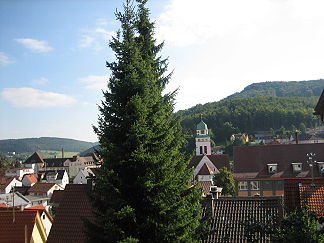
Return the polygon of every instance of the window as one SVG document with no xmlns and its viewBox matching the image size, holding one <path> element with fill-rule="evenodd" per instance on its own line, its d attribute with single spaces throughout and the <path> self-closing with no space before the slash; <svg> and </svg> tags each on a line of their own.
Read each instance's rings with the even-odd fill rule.
<svg viewBox="0 0 324 243">
<path fill-rule="evenodd" d="M 205 131 L 203 130 L 201 130 L 201 134 L 205 134 Z"/>
<path fill-rule="evenodd" d="M 267 164 L 268 166 L 268 172 L 271 173 L 276 173 L 277 171 L 277 164 Z"/>
<path fill-rule="evenodd" d="M 203 148 L 204 147 L 200 146 L 200 154 L 203 154 Z"/>
<path fill-rule="evenodd" d="M 204 146 L 204 153 L 207 154 L 207 146 Z"/>
<path fill-rule="evenodd" d="M 42 216 L 44 221 L 45 218 L 45 214 Z"/>
<path fill-rule="evenodd" d="M 251 190 L 260 190 L 260 185 L 259 181 L 252 181 L 250 182 Z"/>
<path fill-rule="evenodd" d="M 301 172 L 302 170 L 302 163 L 292 163 L 293 171 L 294 172 Z"/>
<path fill-rule="evenodd" d="M 248 182 L 246 181 L 240 181 L 238 184 L 238 189 L 241 190 L 248 190 Z"/>
<path fill-rule="evenodd" d="M 324 173 L 324 162 L 317 162 L 318 164 L 319 171 L 322 173 Z"/>
</svg>

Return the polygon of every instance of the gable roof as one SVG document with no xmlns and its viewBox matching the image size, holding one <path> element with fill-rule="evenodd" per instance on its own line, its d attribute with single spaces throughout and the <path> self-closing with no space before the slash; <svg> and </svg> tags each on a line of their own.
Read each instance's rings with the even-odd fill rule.
<svg viewBox="0 0 324 243">
<path fill-rule="evenodd" d="M 316 144 L 287 144 L 273 145 L 251 146 L 240 146 L 234 147 L 234 177 L 237 179 L 272 178 L 302 178 L 311 176 L 311 172 L 306 161 L 306 153 L 313 152 L 316 154 L 315 159 L 318 161 L 324 161 L 324 143 L 318 143 Z M 292 167 L 292 163 L 297 163 L 295 162 L 302 163 L 302 170 L 298 173 L 294 173 Z M 269 174 L 267 164 L 277 164 L 277 172 L 273 174 Z M 316 165 L 314 168 L 314 177 L 322 177 Z"/>
<path fill-rule="evenodd" d="M 192 158 L 188 166 L 188 168 L 196 168 L 197 166 L 204 156 L 208 156 L 207 157 L 214 165 L 217 169 L 221 169 L 223 167 L 228 167 L 229 169 L 229 156 L 226 154 L 216 155 L 212 154 L 214 155 L 197 155 Z"/>
<path fill-rule="evenodd" d="M 36 183 L 28 190 L 29 194 L 31 192 L 40 192 L 45 193 L 45 192 L 47 193 L 50 189 L 56 185 L 55 183 L 38 183 L 40 182 Z"/>
<path fill-rule="evenodd" d="M 27 159 L 24 163 L 25 164 L 43 163 L 44 162 L 43 158 L 44 159 L 43 155 L 39 152 L 36 152 L 34 153 L 28 158 Z"/>
<path fill-rule="evenodd" d="M 13 211 L 0 211 L 0 242 L 25 242 L 25 226 L 27 226 L 27 242 L 31 241 L 32 234 L 37 218 L 39 219 L 38 211 L 32 210 L 28 211 L 15 211 L 15 222 L 13 223 Z"/>
<path fill-rule="evenodd" d="M 43 160 L 45 161 L 43 162 L 46 162 L 46 166 L 49 167 L 64 167 L 64 162 L 69 161 L 73 158 L 47 158 Z"/>
<path fill-rule="evenodd" d="M 257 219 L 259 222 L 264 223 L 269 222 L 273 217 L 281 215 L 283 211 L 282 206 L 282 197 L 237 197 L 231 198 L 221 197 L 218 199 L 214 199 L 214 204 L 213 213 L 210 224 L 210 230 L 207 238 L 203 243 L 226 242 L 245 242 L 246 240 L 244 236 L 244 226 L 240 223 L 246 220 Z M 211 204 L 210 198 L 205 198 L 205 214 L 210 214 L 210 210 L 208 213 L 208 204 Z M 269 236 L 263 236 L 259 242 L 269 242 Z"/>
<path fill-rule="evenodd" d="M 89 199 L 86 191 L 87 185 L 83 184 L 67 184 L 64 192 L 63 197 L 57 210 L 53 224 L 50 232 L 48 238 L 48 243 L 56 242 L 85 242 L 86 238 L 84 231 L 84 226 L 82 218 L 85 218 L 89 220 L 93 220 L 95 219 Z"/>
<path fill-rule="evenodd" d="M 65 170 L 48 170 L 44 172 L 40 172 L 39 175 L 41 175 L 42 179 L 45 180 L 46 180 L 47 176 L 52 175 L 58 174 L 57 175 L 56 180 L 62 180 L 64 176 L 65 172 Z"/>
<path fill-rule="evenodd" d="M 213 173 L 212 169 L 209 167 L 207 163 L 205 163 L 201 168 L 197 175 L 212 175 Z"/>
</svg>

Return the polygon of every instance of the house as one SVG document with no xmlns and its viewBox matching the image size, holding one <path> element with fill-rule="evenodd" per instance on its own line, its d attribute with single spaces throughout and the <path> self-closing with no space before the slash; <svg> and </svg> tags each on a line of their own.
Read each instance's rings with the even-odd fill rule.
<svg viewBox="0 0 324 243">
<path fill-rule="evenodd" d="M 48 237 L 50 231 L 52 226 L 53 220 L 52 216 L 51 216 L 42 204 L 38 205 L 26 208 L 23 210 L 37 210 L 39 213 L 42 224 L 43 224 L 46 235 Z"/>
<path fill-rule="evenodd" d="M 0 211 L 0 242 L 4 243 L 19 242 L 26 242 L 35 243 L 33 242 L 41 243 L 45 243 L 47 239 L 47 236 L 43 225 L 40 218 L 38 211 L 34 210 L 26 211 L 28 210 L 21 211 L 17 211 L 13 212 L 11 209 L 6 211 Z"/>
<path fill-rule="evenodd" d="M 230 138 L 231 142 L 233 142 L 237 139 L 242 139 L 244 143 L 248 143 L 249 142 L 249 138 L 247 134 L 232 134 Z"/>
<path fill-rule="evenodd" d="M 22 181 L 22 185 L 26 187 L 30 187 L 34 185 L 37 181 L 37 177 L 36 174 L 25 174 L 23 177 Z"/>
<path fill-rule="evenodd" d="M 100 162 L 98 156 L 88 156 L 82 157 L 77 155 L 70 158 L 44 158 L 42 154 L 38 152 L 35 152 L 23 163 L 25 168 L 34 168 L 36 174 L 40 171 L 55 170 L 66 170 L 69 177 L 71 178 L 76 176 L 80 170 L 87 167 L 91 168 L 100 167 Z"/>
<path fill-rule="evenodd" d="M 9 193 L 12 189 L 13 187 L 18 186 L 22 186 L 22 182 L 16 179 L 18 178 L 14 177 L 9 177 L 5 176 L 0 178 L 0 194 L 5 194 Z"/>
<path fill-rule="evenodd" d="M 17 192 L 13 192 L 15 193 L 0 194 L 0 203 L 3 204 L 7 205 L 9 207 L 13 207 L 13 206 L 22 208 L 26 207 L 31 206 L 32 203 L 31 202 L 28 198 L 24 196 L 21 193 Z"/>
<path fill-rule="evenodd" d="M 69 178 L 67 173 L 66 170 L 48 170 L 46 171 L 39 171 L 38 176 L 38 180 L 42 183 L 53 183 L 57 184 L 62 187 L 65 188 L 66 184 L 70 183 L 69 182 Z"/>
<path fill-rule="evenodd" d="M 31 196 L 41 197 L 46 198 L 50 198 L 55 190 L 63 190 L 64 188 L 54 183 L 43 183 L 37 182 L 39 183 L 35 183 L 28 191 Z"/>
<path fill-rule="evenodd" d="M 5 175 L 5 176 L 12 177 L 18 177 L 20 181 L 21 180 L 25 174 L 29 174 L 34 173 L 34 169 L 30 168 L 14 168 L 6 170 Z"/>
<path fill-rule="evenodd" d="M 205 243 L 228 242 L 247 242 L 244 227 L 242 224 L 245 221 L 257 220 L 258 222 L 266 224 L 273 222 L 275 218 L 283 215 L 283 210 L 282 197 L 234 197 L 230 198 L 226 197 L 220 197 L 215 199 L 210 196 L 205 198 L 203 204 L 204 212 L 204 216 L 210 220 L 208 236 L 203 242 Z M 258 242 L 271 242 L 270 235 L 261 235 Z"/>
<path fill-rule="evenodd" d="M 265 132 L 261 131 L 259 132 L 254 135 L 255 139 L 255 143 L 260 144 L 260 143 L 267 144 L 271 143 L 274 139 L 274 135 L 272 133 L 268 132 Z"/>
<path fill-rule="evenodd" d="M 49 236 L 47 241 L 48 243 L 67 242 L 86 242 L 86 238 L 84 225 L 83 218 L 91 221 L 95 220 L 95 218 L 89 198 L 87 194 L 87 190 L 88 186 L 84 184 L 67 184 L 63 194 L 63 197 L 57 210 Z"/>
<path fill-rule="evenodd" d="M 284 180 L 296 178 L 311 178 L 313 173 L 313 178 L 320 178 L 323 176 L 324 168 L 324 143 L 320 144 L 287 144 L 255 146 L 240 146 L 234 147 L 234 177 L 237 183 L 237 191 L 239 196 L 249 196 L 258 195 L 269 196 L 284 195 Z M 310 167 L 308 163 L 309 158 L 305 156 L 310 153 L 311 152 L 316 154 L 314 158 L 314 165 Z"/>
<path fill-rule="evenodd" d="M 76 184 L 87 184 L 87 177 L 92 176 L 96 176 L 96 174 L 99 168 L 90 168 L 86 167 L 86 168 L 80 170 L 78 174 L 77 174 L 73 180 L 73 183 Z"/>
<path fill-rule="evenodd" d="M 324 217 L 324 178 L 319 179 L 303 178 L 298 179 L 289 179 L 284 181 L 284 185 L 285 197 L 284 195 L 285 203 L 285 209 L 289 212 L 301 207 L 306 204 L 310 211 L 314 212 L 318 217 Z"/>
<path fill-rule="evenodd" d="M 319 115 L 322 122 L 324 123 L 324 90 L 323 90 L 321 95 L 319 99 L 317 104 L 314 109 L 315 113 L 314 111 L 314 115 Z"/>
<path fill-rule="evenodd" d="M 306 138 L 304 139 L 299 139 L 298 143 L 300 144 L 304 144 L 319 143 L 324 143 L 324 138 L 319 137 L 313 134 L 314 135 L 303 136 Z M 303 138 L 302 136 L 301 138 Z"/>
</svg>

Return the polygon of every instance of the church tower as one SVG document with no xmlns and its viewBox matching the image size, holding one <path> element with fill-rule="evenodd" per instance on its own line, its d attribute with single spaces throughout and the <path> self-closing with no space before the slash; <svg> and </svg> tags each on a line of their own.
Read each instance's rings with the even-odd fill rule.
<svg viewBox="0 0 324 243">
<path fill-rule="evenodd" d="M 196 155 L 202 155 L 206 154 L 207 155 L 211 155 L 211 142 L 210 138 L 208 134 L 208 128 L 206 124 L 202 120 L 197 124 L 196 128 L 196 132 L 197 132 L 195 140 L 196 140 Z"/>
</svg>

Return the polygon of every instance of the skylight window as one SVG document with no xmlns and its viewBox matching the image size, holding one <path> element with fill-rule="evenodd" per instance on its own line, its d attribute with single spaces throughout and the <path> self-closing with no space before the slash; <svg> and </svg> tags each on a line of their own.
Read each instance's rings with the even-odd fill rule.
<svg viewBox="0 0 324 243">
<path fill-rule="evenodd" d="M 268 166 L 268 172 L 271 173 L 276 173 L 277 171 L 277 164 L 273 163 L 274 164 L 267 164 Z"/>
</svg>

